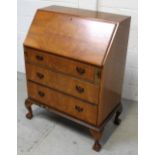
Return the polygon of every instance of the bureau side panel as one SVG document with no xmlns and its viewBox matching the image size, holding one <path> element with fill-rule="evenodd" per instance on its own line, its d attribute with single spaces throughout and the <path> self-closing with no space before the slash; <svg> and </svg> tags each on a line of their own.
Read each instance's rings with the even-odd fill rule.
<svg viewBox="0 0 155 155">
<path fill-rule="evenodd" d="M 118 24 L 113 38 L 105 59 L 103 62 L 102 76 L 100 92 L 99 99 L 100 102 L 98 108 L 98 120 L 97 124 L 100 125 L 118 104 L 120 103 L 121 99 L 122 90 L 124 73 L 125 67 L 126 58 L 128 39 L 130 23 L 130 18 L 127 18 L 126 20 L 119 24 Z"/>
</svg>

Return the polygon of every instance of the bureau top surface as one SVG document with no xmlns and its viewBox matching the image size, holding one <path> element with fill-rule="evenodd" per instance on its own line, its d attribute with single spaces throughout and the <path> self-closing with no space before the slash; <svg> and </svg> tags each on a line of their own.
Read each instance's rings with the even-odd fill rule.
<svg viewBox="0 0 155 155">
<path fill-rule="evenodd" d="M 64 13 L 69 15 L 73 15 L 81 17 L 85 17 L 92 18 L 101 19 L 111 22 L 117 22 L 115 23 L 121 22 L 126 19 L 130 17 L 128 16 L 122 15 L 109 13 L 96 11 L 90 10 L 81 9 L 77 8 L 73 8 L 58 6 L 56 6 L 52 5 L 54 6 L 49 6 L 44 8 L 38 9 L 41 10 L 55 12 L 60 13 Z"/>
<path fill-rule="evenodd" d="M 87 63 L 99 66 L 102 66 L 103 61 L 106 55 L 107 50 L 109 46 L 115 30 L 117 23 L 121 22 L 127 18 L 126 16 L 117 15 L 92 11 L 89 11 L 78 9 L 69 8 L 53 6 L 51 7 L 47 7 L 42 9 L 38 9 L 30 27 L 29 31 L 26 38 L 24 42 L 24 46 L 26 46 L 54 54 L 73 59 L 81 61 Z"/>
</svg>

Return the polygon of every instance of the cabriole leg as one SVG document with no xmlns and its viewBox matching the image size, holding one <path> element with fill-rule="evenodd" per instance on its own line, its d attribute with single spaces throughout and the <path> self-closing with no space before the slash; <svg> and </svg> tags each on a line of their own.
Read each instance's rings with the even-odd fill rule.
<svg viewBox="0 0 155 155">
<path fill-rule="evenodd" d="M 121 104 L 119 109 L 116 111 L 116 115 L 114 121 L 115 126 L 116 125 L 120 125 L 121 121 L 121 119 L 119 117 L 122 112 L 123 109 L 122 104 Z"/>
<path fill-rule="evenodd" d="M 102 131 L 96 131 L 92 129 L 90 129 L 90 132 L 94 139 L 95 139 L 95 144 L 94 142 L 93 149 L 98 152 L 99 152 L 101 148 L 101 144 L 99 142 L 102 136 Z"/>
<path fill-rule="evenodd" d="M 26 115 L 26 118 L 31 119 L 33 117 L 32 108 L 33 107 L 31 107 L 33 103 L 31 103 L 33 102 L 28 99 L 26 99 L 25 102 L 25 107 L 27 108 L 28 112 Z"/>
</svg>

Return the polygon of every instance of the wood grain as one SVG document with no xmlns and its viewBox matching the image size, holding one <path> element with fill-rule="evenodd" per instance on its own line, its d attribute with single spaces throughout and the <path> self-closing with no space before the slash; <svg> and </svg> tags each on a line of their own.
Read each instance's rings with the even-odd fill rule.
<svg viewBox="0 0 155 155">
<path fill-rule="evenodd" d="M 120 121 L 119 117 L 122 111 L 121 99 L 124 73 L 130 24 L 130 17 L 126 16 L 98 12 L 79 9 L 68 8 L 64 7 L 51 6 L 46 8 L 38 9 L 37 11 L 24 43 L 24 49 L 27 79 L 28 97 L 25 103 L 28 111 L 27 118 L 32 118 L 33 115 L 31 107 L 32 103 L 49 109 L 59 115 L 67 118 L 73 121 L 83 125 L 89 128 L 91 133 L 95 140 L 93 148 L 96 152 L 101 149 L 100 140 L 102 135 L 102 131 L 106 124 L 112 117 L 115 114 L 114 124 L 119 125 Z"/>
<path fill-rule="evenodd" d="M 27 76 L 28 80 L 32 80 L 33 81 L 44 85 L 50 87 L 68 94 L 90 102 L 96 104 L 98 104 L 98 100 L 99 86 L 83 81 L 80 80 L 72 77 L 55 72 L 54 72 L 50 70 L 39 67 L 35 65 L 29 64 L 27 62 L 26 66 Z"/>
<path fill-rule="evenodd" d="M 78 17 L 57 13 L 50 12 L 46 11 L 38 10 L 30 28 L 26 38 L 23 45 L 27 46 L 38 49 L 38 50 L 42 50 L 62 56 L 78 60 L 99 66 L 101 66 L 109 44 L 116 24 L 108 22 L 85 19 Z"/>
<path fill-rule="evenodd" d="M 54 108 L 58 110 L 66 113 L 77 118 L 85 121 L 91 124 L 96 125 L 97 109 L 95 105 L 91 105 L 74 98 L 67 96 L 63 94 L 44 87 L 38 85 L 31 82 L 28 82 L 28 94 L 29 98 L 36 99 L 34 100 L 39 101 L 45 104 L 46 104 L 52 108 Z"/>
<path fill-rule="evenodd" d="M 95 20 L 102 20 L 111 22 L 115 23 L 119 23 L 125 20 L 127 20 L 125 19 L 129 17 L 128 16 L 116 14 L 104 12 L 89 10 L 82 9 L 78 8 L 72 8 L 60 6 L 56 6 L 52 5 L 53 6 L 49 6 L 44 8 L 38 9 L 41 10 L 52 12 L 63 13 L 63 14 L 72 15 L 84 18 L 89 18 Z"/>
<path fill-rule="evenodd" d="M 102 70 L 102 75 L 101 80 L 99 101 L 98 112 L 98 125 L 100 125 L 108 115 L 121 101 L 122 90 L 124 74 L 125 66 L 126 55 L 127 49 L 128 38 L 130 25 L 130 18 L 128 18 L 118 25 L 112 42 L 108 52 L 107 53 L 106 60 L 102 63 L 104 64 L 104 68 Z"/>
<path fill-rule="evenodd" d="M 51 54 L 49 54 L 43 51 L 42 52 L 34 49 L 25 47 L 25 59 L 28 63 L 29 62 L 46 67 L 50 69 L 51 69 L 73 76 L 92 82 L 94 82 L 95 72 L 95 67 L 89 64 L 90 65 L 83 63 L 79 62 L 74 60 L 75 61 Z M 79 73 L 77 69 L 79 68 L 85 71 L 83 72 L 85 73 L 81 74 Z M 43 60 L 41 60 L 37 59 L 37 56 L 39 56 L 43 58 Z"/>
</svg>

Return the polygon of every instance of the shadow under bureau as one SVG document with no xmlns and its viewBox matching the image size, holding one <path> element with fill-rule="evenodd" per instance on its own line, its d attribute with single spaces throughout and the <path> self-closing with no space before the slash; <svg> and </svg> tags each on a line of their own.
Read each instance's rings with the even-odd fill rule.
<svg viewBox="0 0 155 155">
<path fill-rule="evenodd" d="M 28 97 L 25 102 L 26 108 L 28 109 L 27 118 L 31 119 L 33 115 L 32 110 L 32 104 L 36 104 L 48 109 L 61 116 L 76 122 L 89 128 L 91 133 L 95 140 L 95 143 L 93 149 L 97 151 L 101 149 L 100 141 L 104 127 L 110 118 L 115 114 L 114 124 L 119 125 L 120 121 L 119 116 L 122 112 L 121 97 L 127 47 L 130 22 L 130 17 L 100 12 L 69 8 L 63 7 L 52 6 L 41 9 L 38 9 L 33 20 L 24 43 L 24 49 L 26 72 Z"/>
</svg>

